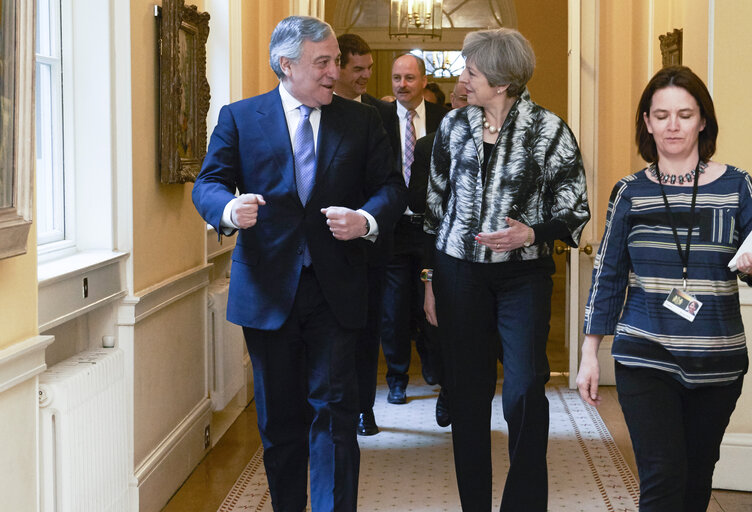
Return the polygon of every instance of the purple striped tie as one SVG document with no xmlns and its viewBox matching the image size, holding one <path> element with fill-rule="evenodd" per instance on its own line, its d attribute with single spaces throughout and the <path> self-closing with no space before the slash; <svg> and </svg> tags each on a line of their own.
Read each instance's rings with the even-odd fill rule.
<svg viewBox="0 0 752 512">
<path fill-rule="evenodd" d="M 414 160 L 414 152 L 416 140 L 416 134 L 413 119 L 416 113 L 416 110 L 407 110 L 406 117 L 405 137 L 404 166 L 404 176 L 406 185 L 409 185 L 411 173 L 411 167 Z"/>
<path fill-rule="evenodd" d="M 313 133 L 312 127 L 309 118 L 312 108 L 305 105 L 300 105 L 300 119 L 295 136 L 294 148 L 296 179 L 299 197 L 304 205 L 307 203 L 315 181 L 316 167 L 316 162 Z"/>
<path fill-rule="evenodd" d="M 304 206 L 307 203 L 314 185 L 316 170 L 316 162 L 313 132 L 309 118 L 312 108 L 305 105 L 300 105 L 300 120 L 295 134 L 294 145 L 295 177 L 299 197 Z M 311 257 L 306 243 L 304 248 L 303 265 L 308 267 L 311 263 Z"/>
</svg>

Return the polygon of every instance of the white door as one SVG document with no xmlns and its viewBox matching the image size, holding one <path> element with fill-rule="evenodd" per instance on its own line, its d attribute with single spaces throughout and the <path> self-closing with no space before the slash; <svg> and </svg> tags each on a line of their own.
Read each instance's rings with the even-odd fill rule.
<svg viewBox="0 0 752 512">
<path fill-rule="evenodd" d="M 598 2 L 575 0 L 569 0 L 569 109 L 569 124 L 578 140 L 586 172 L 590 207 L 599 204 L 595 199 L 594 175 L 597 159 L 597 86 Z M 597 248 L 594 222 L 590 221 L 582 233 L 579 249 L 568 250 L 568 281 L 566 338 L 569 352 L 569 386 L 574 389 L 579 363 L 579 349 L 582 338 L 582 317 L 593 265 L 594 252 Z M 603 375 L 602 384 L 608 384 L 608 375 Z M 602 361 L 602 368 L 607 369 L 609 361 Z"/>
</svg>

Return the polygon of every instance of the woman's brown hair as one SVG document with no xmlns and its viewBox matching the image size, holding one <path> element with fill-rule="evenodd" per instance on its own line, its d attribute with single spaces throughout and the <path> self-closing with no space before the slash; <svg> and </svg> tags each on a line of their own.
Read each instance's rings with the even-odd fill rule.
<svg viewBox="0 0 752 512">
<path fill-rule="evenodd" d="M 642 114 L 649 115 L 653 97 L 656 91 L 668 87 L 681 87 L 694 97 L 699 107 L 701 118 L 705 120 L 705 128 L 698 134 L 698 146 L 700 160 L 707 162 L 715 152 L 718 132 L 718 125 L 711 96 L 707 88 L 700 78 L 689 68 L 685 66 L 669 66 L 658 71 L 649 82 L 643 92 L 639 102 L 635 118 L 636 132 L 635 138 L 639 153 L 646 162 L 657 162 L 658 156 L 654 138 L 648 131 Z"/>
</svg>

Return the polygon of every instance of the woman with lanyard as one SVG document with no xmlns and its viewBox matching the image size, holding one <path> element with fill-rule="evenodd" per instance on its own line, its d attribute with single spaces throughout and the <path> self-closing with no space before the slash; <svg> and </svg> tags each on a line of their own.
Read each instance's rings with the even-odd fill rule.
<svg viewBox="0 0 752 512">
<path fill-rule="evenodd" d="M 650 166 L 617 182 L 611 194 L 603 239 L 595 260 L 591 289 L 585 313 L 582 358 L 577 384 L 582 398 L 592 405 L 599 405 L 597 349 L 604 335 L 614 335 L 613 348 L 618 396 L 633 444 L 640 480 L 640 511 L 705 511 L 710 500 L 712 476 L 723 434 L 736 403 L 748 365 L 747 350 L 738 297 L 737 276 L 749 283 L 752 270 L 752 253 L 744 253 L 735 261 L 739 274 L 729 268 L 729 262 L 752 229 L 752 181 L 744 170 L 709 160 L 715 151 L 718 128 L 711 96 L 703 83 L 688 67 L 663 68 L 651 79 L 640 99 L 636 117 L 636 140 L 640 154 Z"/>
</svg>

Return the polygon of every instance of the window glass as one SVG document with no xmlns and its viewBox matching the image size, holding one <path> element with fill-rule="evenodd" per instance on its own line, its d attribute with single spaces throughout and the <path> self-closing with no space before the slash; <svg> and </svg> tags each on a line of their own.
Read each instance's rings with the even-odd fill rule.
<svg viewBox="0 0 752 512">
<path fill-rule="evenodd" d="M 53 0 L 37 0 L 36 77 L 36 150 L 37 240 L 40 245 L 65 239 L 65 214 L 63 144 L 63 133 L 62 128 L 63 114 L 62 75 L 60 39 L 61 35 L 60 4 Z"/>
<path fill-rule="evenodd" d="M 427 76 L 438 78 L 446 78 L 459 77 L 465 67 L 465 62 L 460 51 L 424 51 L 415 49 L 410 52 L 423 59 L 425 63 Z"/>
</svg>

